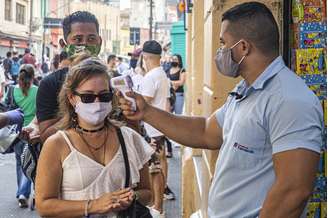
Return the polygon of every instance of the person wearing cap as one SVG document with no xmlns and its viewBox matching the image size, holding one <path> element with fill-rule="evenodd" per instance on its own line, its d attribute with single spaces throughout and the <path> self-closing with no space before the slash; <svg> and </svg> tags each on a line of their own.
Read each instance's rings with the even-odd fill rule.
<svg viewBox="0 0 328 218">
<path fill-rule="evenodd" d="M 168 105 L 169 91 L 169 85 L 167 76 L 160 64 L 162 49 L 161 45 L 155 40 L 145 41 L 142 49 L 143 65 L 146 71 L 146 73 L 142 81 L 140 93 L 149 104 L 159 109 L 166 110 Z M 154 203 L 153 207 L 154 217 L 164 217 L 163 206 L 164 191 L 166 182 L 165 181 L 167 170 L 167 163 L 164 146 L 165 140 L 164 134 L 159 131 L 147 123 L 145 123 L 145 128 L 148 135 L 151 139 L 151 144 L 153 144 L 156 149 L 156 154 L 152 156 L 150 167 L 151 180 L 153 189 Z"/>
</svg>

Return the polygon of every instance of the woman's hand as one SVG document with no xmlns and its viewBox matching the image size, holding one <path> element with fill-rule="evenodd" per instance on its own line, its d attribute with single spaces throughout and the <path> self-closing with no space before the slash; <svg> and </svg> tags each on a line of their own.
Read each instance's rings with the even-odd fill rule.
<svg viewBox="0 0 328 218">
<path fill-rule="evenodd" d="M 123 210 L 127 208 L 131 205 L 133 198 L 133 191 L 129 188 L 125 189 L 124 189 L 116 191 L 111 193 L 107 193 L 103 195 L 99 198 L 95 200 L 91 201 L 91 205 L 89 213 L 92 214 L 102 214 L 112 212 L 117 212 Z"/>
</svg>

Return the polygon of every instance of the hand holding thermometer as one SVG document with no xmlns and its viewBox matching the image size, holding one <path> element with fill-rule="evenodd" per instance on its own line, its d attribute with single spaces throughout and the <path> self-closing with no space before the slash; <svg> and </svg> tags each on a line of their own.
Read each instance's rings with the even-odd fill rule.
<svg viewBox="0 0 328 218">
<path fill-rule="evenodd" d="M 133 83 L 131 77 L 128 75 L 125 75 L 121 76 L 115 77 L 111 79 L 111 84 L 112 88 L 119 90 L 124 96 L 124 97 L 132 103 L 132 107 L 135 112 L 136 110 L 136 104 L 135 99 L 132 98 L 127 96 L 126 93 L 133 90 Z"/>
</svg>

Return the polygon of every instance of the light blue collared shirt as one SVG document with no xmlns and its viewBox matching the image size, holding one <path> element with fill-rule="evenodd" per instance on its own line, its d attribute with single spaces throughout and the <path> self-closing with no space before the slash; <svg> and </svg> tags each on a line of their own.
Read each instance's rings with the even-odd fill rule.
<svg viewBox="0 0 328 218">
<path fill-rule="evenodd" d="M 301 78 L 284 65 L 283 57 L 277 57 L 249 87 L 243 79 L 233 90 L 243 96 L 237 100 L 232 94 L 228 97 L 226 102 L 216 113 L 217 121 L 223 132 L 223 142 L 216 165 L 216 170 L 209 194 L 209 204 L 208 213 L 210 218 L 228 218 L 257 217 L 261 209 L 267 194 L 275 180 L 272 156 L 274 154 L 285 151 L 302 148 L 314 151 L 319 153 L 321 149 L 323 122 L 323 114 L 321 105 L 318 99 Z"/>
</svg>

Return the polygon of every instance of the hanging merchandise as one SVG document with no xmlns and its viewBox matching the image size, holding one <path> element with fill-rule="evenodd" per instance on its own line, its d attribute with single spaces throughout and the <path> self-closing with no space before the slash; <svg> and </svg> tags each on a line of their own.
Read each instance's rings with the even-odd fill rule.
<svg viewBox="0 0 328 218">
<path fill-rule="evenodd" d="M 300 36 L 299 43 L 300 43 L 299 47 L 304 49 L 307 48 L 325 48 L 326 46 L 326 39 L 327 35 L 326 34 L 327 28 L 325 23 L 321 22 L 317 22 L 315 23 L 304 23 L 300 24 L 300 33 L 299 31 Z"/>
<path fill-rule="evenodd" d="M 290 66 L 305 82 L 320 100 L 323 108 L 324 118 L 324 126 L 322 148 L 318 170 L 313 193 L 309 200 L 307 207 L 307 218 L 326 218 L 327 208 L 327 146 L 326 142 L 327 136 L 327 101 L 327 67 L 326 63 L 327 57 L 327 32 L 326 9 L 326 0 L 293 0 L 291 14 L 293 22 L 290 26 L 291 33 L 290 48 Z"/>
</svg>

